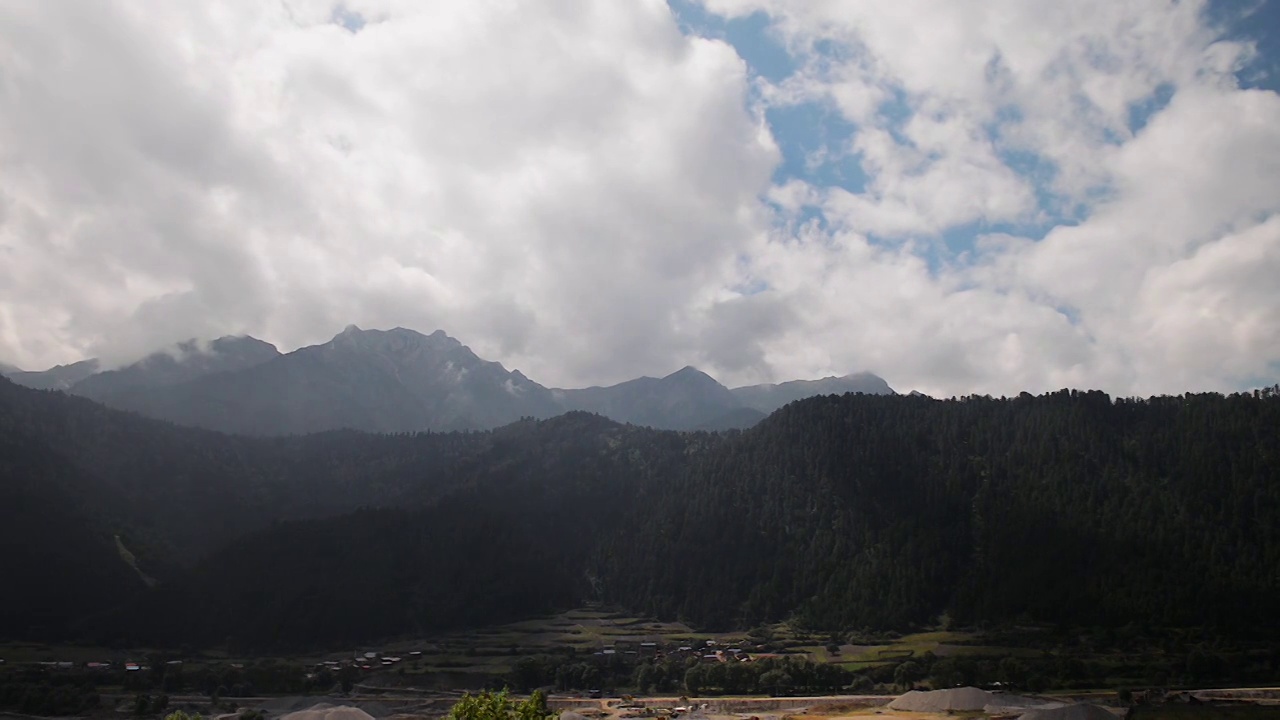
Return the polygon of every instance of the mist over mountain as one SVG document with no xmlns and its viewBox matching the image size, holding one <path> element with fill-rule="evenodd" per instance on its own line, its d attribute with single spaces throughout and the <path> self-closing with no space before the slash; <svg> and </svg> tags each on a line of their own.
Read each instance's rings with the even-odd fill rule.
<svg viewBox="0 0 1280 720">
<path fill-rule="evenodd" d="M 894 390 L 881 378 L 871 373 L 863 372 L 838 377 L 834 376 L 816 380 L 797 380 L 775 384 L 764 384 L 734 388 L 731 393 L 745 405 L 767 415 L 791 402 L 812 396 L 852 393 L 883 395 L 894 394 Z"/>
<path fill-rule="evenodd" d="M 71 386 L 70 392 L 109 404 L 114 402 L 127 403 L 127 394 L 142 389 L 181 383 L 218 373 L 253 367 L 280 355 L 275 346 L 254 337 L 221 337 L 205 345 L 193 340 L 188 340 L 168 350 L 157 352 L 127 366 L 90 375 Z"/>
<path fill-rule="evenodd" d="M 742 408 L 742 404 L 728 389 L 706 374 L 689 365 L 663 378 L 643 377 L 606 387 L 560 390 L 554 392 L 566 409 L 593 412 L 620 422 L 672 430 L 716 429 L 718 422 L 734 411 Z"/>
<path fill-rule="evenodd" d="M 183 424 L 229 432 L 259 435 L 299 434 L 345 428 L 376 432 L 490 428 L 528 416 L 548 417 L 561 411 L 547 389 L 496 362 L 483 361 L 464 345 L 439 330 L 429 336 L 401 328 L 384 331 L 349 327 L 325 344 L 306 347 L 241 370 L 220 373 L 176 385 L 153 388 L 115 399 L 115 406 Z"/>
<path fill-rule="evenodd" d="M 34 389 L 51 390 L 70 390 L 74 385 L 98 372 L 101 363 L 96 359 L 88 359 L 64 365 L 59 365 L 43 371 L 21 371 L 5 374 L 9 379 L 17 383 Z"/>
<path fill-rule="evenodd" d="M 0 371 L 16 383 L 35 389 L 63 390 L 111 404 L 118 397 L 140 388 L 177 384 L 220 372 L 245 368 L 259 364 L 279 355 L 279 351 L 269 343 L 248 336 L 227 336 L 207 342 L 191 339 L 152 353 L 141 359 L 118 368 L 103 370 L 101 362 L 95 358 L 59 366 L 42 371 L 25 371 L 0 363 Z"/>
<path fill-rule="evenodd" d="M 409 329 L 365 330 L 352 325 L 326 343 L 280 354 L 273 345 L 250 337 L 225 337 L 206 344 L 190 340 L 118 369 L 98 373 L 95 360 L 36 373 L 18 373 L 12 380 L 37 389 L 60 389 L 123 409 L 189 426 L 249 435 L 289 435 L 340 429 L 397 432 L 492 429 L 525 417 L 546 418 L 575 410 L 597 413 L 620 422 L 670 430 L 719 430 L 750 427 L 782 404 L 816 394 L 855 392 L 893 393 L 882 379 L 867 373 L 817 381 L 753 386 L 732 391 L 696 368 L 687 367 L 661 378 L 644 377 L 605 387 L 549 389 L 516 371 L 479 357 L 466 346 L 439 330 L 427 336 Z"/>
<path fill-rule="evenodd" d="M 7 376 L 16 373 L 23 372 L 21 368 L 4 362 L 0 362 L 0 376 Z"/>
</svg>

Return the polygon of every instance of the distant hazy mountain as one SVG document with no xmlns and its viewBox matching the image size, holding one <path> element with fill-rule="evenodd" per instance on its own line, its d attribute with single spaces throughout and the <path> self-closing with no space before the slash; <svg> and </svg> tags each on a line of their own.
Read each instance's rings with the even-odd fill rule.
<svg viewBox="0 0 1280 720">
<path fill-rule="evenodd" d="M 117 399 L 143 388 L 171 385 L 198 379 L 209 375 L 253 367 L 279 356 L 279 352 L 274 345 L 251 337 L 225 337 L 212 341 L 205 347 L 195 340 L 186 341 L 169 350 L 154 353 L 130 365 L 117 369 L 94 374 L 76 383 L 70 388 L 70 392 L 110 404 Z"/>
<path fill-rule="evenodd" d="M 884 395 L 894 394 L 893 390 L 882 378 L 870 373 L 863 372 L 837 377 L 833 376 L 817 380 L 799 380 L 775 384 L 765 384 L 735 388 L 731 392 L 742 404 L 767 415 L 791 402 L 813 396 L 853 393 Z"/>
<path fill-rule="evenodd" d="M 559 390 L 553 391 L 566 409 L 594 412 L 622 422 L 665 429 L 688 430 L 708 427 L 743 406 L 729 390 L 709 376 L 695 368 L 687 367 L 662 378 L 643 377 L 606 387 Z"/>
<path fill-rule="evenodd" d="M 251 435 L 287 435 L 347 428 L 375 432 L 490 429 L 527 417 L 546 418 L 576 409 L 596 413 L 623 423 L 673 430 L 719 430 L 751 427 L 779 407 L 806 396 L 849 393 L 890 394 L 894 392 L 879 376 L 863 373 L 836 378 L 730 389 L 691 366 L 661 378 L 643 377 L 606 387 L 550 390 L 519 373 L 476 356 L 469 348 L 440 330 L 428 335 L 402 328 L 379 332 L 351 326 L 328 342 L 281 355 L 273 345 L 250 337 L 225 337 L 206 344 L 191 340 L 115 370 L 100 372 L 95 359 L 38 372 L 16 372 L 10 379 L 28 387 L 63 390 L 119 408 L 185 425 Z"/>
<path fill-rule="evenodd" d="M 554 395 L 566 409 L 595 412 L 618 421 L 664 429 L 691 430 L 718 430 L 750 427 L 774 411 L 791 402 L 813 396 L 857 393 L 883 395 L 895 393 L 882 378 L 868 372 L 810 381 L 802 380 L 729 389 L 695 368 L 686 368 L 660 379 L 644 377 L 607 387 L 553 390 Z"/>
<path fill-rule="evenodd" d="M 96 373 L 99 368 L 99 361 L 94 358 L 65 365 L 61 365 L 42 371 L 21 371 L 6 375 L 9 379 L 18 384 L 35 389 L 52 390 L 67 390 L 77 383 Z"/>
<path fill-rule="evenodd" d="M 363 330 L 351 325 L 328 343 L 303 348 L 243 370 L 219 373 L 188 382 L 153 388 L 115 399 L 114 405 L 175 422 L 229 432 L 266 435 L 297 434 L 344 428 L 381 432 L 491 428 L 528 416 L 547 417 L 563 412 L 548 390 L 517 372 L 507 371 L 501 364 L 482 360 L 460 342 L 440 331 L 428 336 L 401 327 L 389 331 Z"/>
<path fill-rule="evenodd" d="M 0 376 L 8 376 L 12 374 L 23 372 L 19 367 L 2 362 L 0 362 Z"/>
</svg>

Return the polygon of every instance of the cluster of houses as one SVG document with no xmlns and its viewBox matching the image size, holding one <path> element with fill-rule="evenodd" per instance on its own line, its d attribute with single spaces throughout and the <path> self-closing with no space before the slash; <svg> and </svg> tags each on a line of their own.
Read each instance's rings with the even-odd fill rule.
<svg viewBox="0 0 1280 720">
<path fill-rule="evenodd" d="M 394 666 L 407 660 L 416 660 L 422 656 L 422 651 L 412 651 L 403 656 L 386 654 L 378 652 L 356 652 L 353 657 L 316 663 L 314 667 L 316 671 L 326 669 L 336 671 L 343 667 L 353 666 L 363 670 L 380 670 L 386 667 Z M 68 671 L 81 669 L 98 672 L 123 671 L 127 673 L 142 672 L 150 669 L 150 665 L 133 661 L 118 662 L 98 661 L 83 662 L 57 661 L 36 661 L 24 663 L 14 663 L 14 665 L 44 668 L 50 670 Z M 163 663 L 171 669 L 184 665 L 184 660 L 170 660 Z M 228 666 L 234 669 L 244 669 L 244 663 L 229 663 Z M 5 660 L 0 657 L 0 666 L 5 665 Z"/>
<path fill-rule="evenodd" d="M 33 667 L 39 667 L 51 670 L 59 670 L 66 671 L 82 669 L 97 672 L 106 672 L 121 669 L 127 673 L 146 671 L 151 667 L 139 662 L 128 661 L 120 663 L 116 663 L 105 661 L 91 661 L 82 663 L 67 661 L 36 661 L 24 664 Z M 183 660 L 171 660 L 163 663 L 171 668 L 183 665 Z M 233 667 L 244 667 L 241 665 L 233 665 Z M 4 664 L 4 660 L 0 660 L 0 664 Z"/>
<path fill-rule="evenodd" d="M 595 656 L 606 658 L 620 654 L 625 656 L 682 659 L 694 657 L 708 663 L 743 662 L 750 662 L 768 657 L 777 657 L 772 654 L 751 652 L 739 647 L 717 647 L 718 643 L 713 640 L 707 640 L 702 645 L 662 646 L 655 642 L 642 642 L 637 644 L 626 641 L 617 641 L 614 646 L 604 648 L 594 653 Z"/>
<path fill-rule="evenodd" d="M 422 651 L 411 651 L 406 656 L 385 654 L 374 651 L 368 651 L 364 652 L 356 651 L 352 657 L 339 660 L 332 660 L 316 663 L 315 670 L 325 670 L 336 671 L 344 667 L 355 667 L 364 671 L 379 670 L 398 665 L 406 660 L 413 661 L 418 659 L 423 655 Z"/>
<path fill-rule="evenodd" d="M 598 657 L 608 658 L 619 655 L 634 658 L 639 656 L 650 657 L 662 657 L 664 653 L 655 642 L 647 642 L 635 643 L 631 641 L 618 641 L 612 646 L 608 646 L 592 653 Z"/>
</svg>

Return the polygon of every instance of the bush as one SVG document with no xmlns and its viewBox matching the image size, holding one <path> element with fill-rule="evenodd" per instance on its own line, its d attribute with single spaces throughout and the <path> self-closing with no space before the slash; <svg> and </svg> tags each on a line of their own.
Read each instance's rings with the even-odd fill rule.
<svg viewBox="0 0 1280 720">
<path fill-rule="evenodd" d="M 487 691 L 474 695 L 466 694 L 453 707 L 447 716 L 449 720 L 546 720 L 553 715 L 547 707 L 545 695 L 540 691 L 536 691 L 527 701 L 515 702 L 511 699 L 507 690 L 497 693 Z"/>
<path fill-rule="evenodd" d="M 859 693 L 865 693 L 870 691 L 874 688 L 875 682 L 867 675 L 858 673 L 848 687 L 848 690 Z"/>
</svg>

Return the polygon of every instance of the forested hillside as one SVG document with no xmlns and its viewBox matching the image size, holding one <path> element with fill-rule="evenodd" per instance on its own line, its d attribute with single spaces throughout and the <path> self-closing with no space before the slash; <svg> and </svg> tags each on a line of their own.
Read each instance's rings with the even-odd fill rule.
<svg viewBox="0 0 1280 720">
<path fill-rule="evenodd" d="M 453 466 L 480 451 L 489 438 L 483 434 L 419 434 L 408 438 L 343 432 L 270 440 L 231 436 L 180 427 L 113 410 L 78 397 L 24 388 L 0 379 L 0 537 L 4 538 L 0 575 L 25 590 L 0 596 L 0 637 L 55 637 L 67 632 L 71 620 L 115 608 L 144 589 L 139 573 L 121 559 L 120 545 L 133 555 L 142 572 L 163 581 L 184 576 L 185 568 L 214 549 L 278 521 L 343 514 L 362 506 L 412 506 L 428 503 L 451 489 Z"/>
<path fill-rule="evenodd" d="M 945 614 L 962 624 L 997 625 L 1025 621 L 1101 625 L 1209 625 L 1223 632 L 1275 632 L 1271 604 L 1280 587 L 1280 392 L 1116 400 L 1097 392 L 939 401 L 919 396 L 831 396 L 792 403 L 747 432 L 675 433 L 624 426 L 586 412 L 522 422 L 484 433 L 377 436 L 346 433 L 283 439 L 248 439 L 180 428 L 108 410 L 87 401 L 0 383 L 3 491 L 67 517 L 45 545 L 50 573 L 93 592 L 102 601 L 42 615 L 14 600 L 5 634 L 58 632 L 119 643 L 232 644 L 245 649 L 345 645 L 392 635 L 482 625 L 598 600 L 708 628 L 745 627 L 787 617 L 815 629 L 898 629 Z M 107 557 L 113 534 L 123 533 L 162 582 L 149 590 Z M 9 566 L 34 567 L 34 545 L 7 544 Z"/>
<path fill-rule="evenodd" d="M 11 442 L 6 462 L 23 463 L 28 453 L 57 456 L 64 465 L 55 482 L 40 484 L 40 488 L 62 487 L 109 527 L 130 532 L 169 561 L 185 564 L 234 538 L 278 520 L 342 513 L 364 505 L 405 505 L 430 500 L 453 480 L 452 466 L 484 449 L 488 434 L 455 434 L 373 435 L 341 431 L 278 439 L 249 438 L 181 427 L 106 408 L 91 401 L 61 393 L 32 391 L 0 380 L 0 434 Z M 5 487 L 19 483 L 24 475 L 17 473 Z"/>
<path fill-rule="evenodd" d="M 57 638 L 64 636 L 70 619 L 84 616 L 91 607 L 86 602 L 108 607 L 134 600 L 146 587 L 141 578 L 119 558 L 109 528 L 97 522 L 92 511 L 69 484 L 76 482 L 76 470 L 55 453 L 27 441 L 0 424 L 0 574 L 7 591 L 0 594 L 0 638 L 40 637 Z"/>
<path fill-rule="evenodd" d="M 366 509 L 344 517 L 278 525 L 235 543 L 201 563 L 188 577 L 159 591 L 125 615 L 125 635 L 105 638 L 117 642 L 218 642 L 229 638 L 238 649 L 261 650 L 277 647 L 345 645 L 393 635 L 488 625 L 572 607 L 595 595 L 590 574 L 592 555 L 625 514 L 644 511 L 634 502 L 636 489 L 682 473 L 686 455 L 701 442 L 717 443 L 715 436 L 682 434 L 622 426 L 595 415 L 574 412 L 551 420 L 523 422 L 488 433 L 485 451 L 456 468 L 455 493 L 421 509 Z"/>
<path fill-rule="evenodd" d="M 664 616 L 679 616 L 706 626 L 740 626 L 793 613 L 818 628 L 897 627 L 948 612 L 957 622 L 998 623 L 1020 618 L 1058 622 L 1240 625 L 1243 629 L 1267 620 L 1280 580 L 1280 397 L 1206 395 L 1113 401 L 1104 394 L 1063 392 L 1036 398 L 936 401 L 921 397 L 819 397 L 791 405 L 697 462 L 685 478 L 668 478 L 647 490 L 644 518 L 633 518 L 599 554 L 612 599 Z"/>
</svg>

